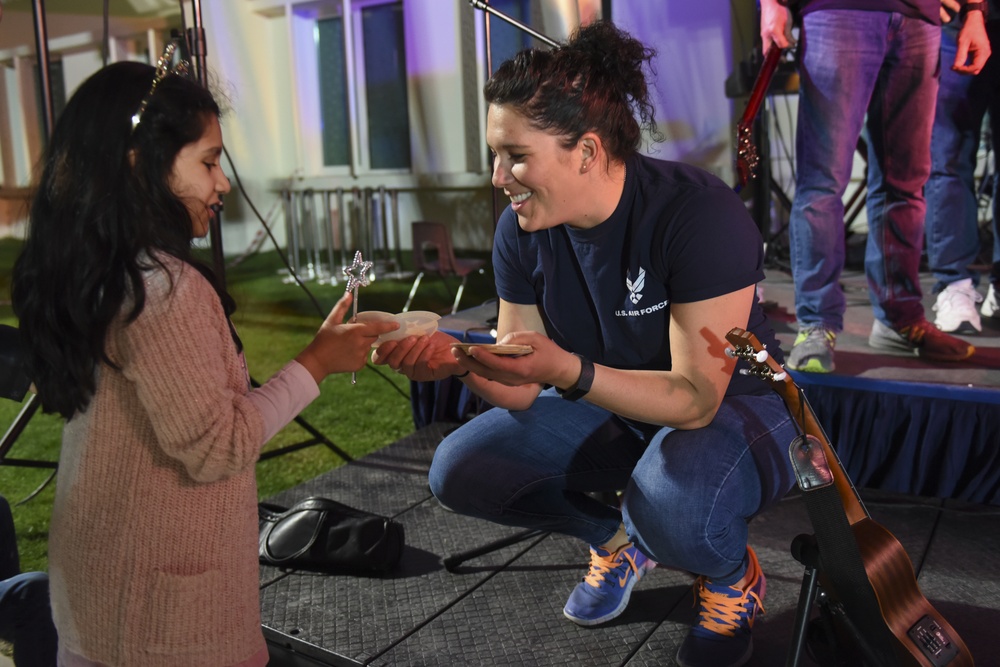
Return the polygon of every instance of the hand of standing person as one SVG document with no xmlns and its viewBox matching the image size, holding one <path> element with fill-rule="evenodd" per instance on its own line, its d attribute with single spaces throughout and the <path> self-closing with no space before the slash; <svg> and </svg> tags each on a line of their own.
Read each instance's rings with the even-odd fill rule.
<svg viewBox="0 0 1000 667">
<path fill-rule="evenodd" d="M 779 4 L 777 0 L 761 0 L 760 6 L 761 10 L 760 31 L 764 55 L 768 52 L 772 44 L 782 49 L 788 48 L 794 45 L 795 41 L 791 31 L 792 25 L 791 13 L 788 8 Z"/>
<path fill-rule="evenodd" d="M 961 5 L 957 0 L 941 0 L 941 5 L 940 14 L 943 25 L 944 24 L 950 23 L 954 15 L 959 12 Z"/>
<path fill-rule="evenodd" d="M 962 27 L 958 35 L 956 56 L 952 66 L 953 70 L 960 73 L 974 75 L 979 73 L 991 55 L 991 47 L 985 27 L 985 20 L 984 11 L 974 10 L 964 14 Z"/>
</svg>

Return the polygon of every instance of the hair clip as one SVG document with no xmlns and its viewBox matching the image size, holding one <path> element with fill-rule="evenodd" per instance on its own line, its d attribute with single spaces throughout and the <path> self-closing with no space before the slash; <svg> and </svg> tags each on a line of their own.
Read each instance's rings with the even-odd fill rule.
<svg viewBox="0 0 1000 667">
<path fill-rule="evenodd" d="M 190 65 L 185 59 L 173 64 L 173 57 L 178 45 L 176 41 L 172 40 L 165 47 L 163 53 L 157 61 L 156 70 L 151 88 L 142 100 L 136 112 L 132 117 L 132 130 L 133 134 L 140 122 L 148 104 L 156 90 L 160 82 L 168 76 L 175 75 L 187 76 L 190 71 Z"/>
</svg>

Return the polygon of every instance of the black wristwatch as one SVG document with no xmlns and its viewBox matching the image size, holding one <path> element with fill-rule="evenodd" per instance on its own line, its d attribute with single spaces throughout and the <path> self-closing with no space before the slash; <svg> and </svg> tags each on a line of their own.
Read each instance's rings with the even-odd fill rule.
<svg viewBox="0 0 1000 667">
<path fill-rule="evenodd" d="M 977 1 L 973 2 L 967 2 L 960 7 L 960 16 L 964 19 L 967 14 L 971 11 L 981 11 L 983 15 L 984 21 L 987 17 L 987 2 Z"/>
<path fill-rule="evenodd" d="M 591 388 L 595 373 L 594 365 L 591 361 L 579 354 L 572 353 L 581 360 L 581 373 L 576 382 L 565 390 L 557 388 L 557 392 L 566 400 L 575 401 L 581 398 L 587 394 Z"/>
</svg>

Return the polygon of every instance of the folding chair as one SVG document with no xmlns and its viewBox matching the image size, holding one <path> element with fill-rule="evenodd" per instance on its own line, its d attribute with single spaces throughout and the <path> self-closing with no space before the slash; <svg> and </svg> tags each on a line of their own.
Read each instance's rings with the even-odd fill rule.
<svg viewBox="0 0 1000 667">
<path fill-rule="evenodd" d="M 451 310 L 452 315 L 457 311 L 469 274 L 473 272 L 483 273 L 487 260 L 456 258 L 448 227 L 443 223 L 423 221 L 412 222 L 412 233 L 414 268 L 417 274 L 402 312 L 408 312 L 414 296 L 425 273 L 436 273 L 444 279 L 448 288 L 447 277 L 456 276 L 462 279 L 457 291 Z"/>
</svg>

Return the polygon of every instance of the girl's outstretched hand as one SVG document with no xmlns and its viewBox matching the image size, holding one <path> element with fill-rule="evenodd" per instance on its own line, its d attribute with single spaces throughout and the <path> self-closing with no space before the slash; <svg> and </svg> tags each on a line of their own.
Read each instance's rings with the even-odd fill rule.
<svg viewBox="0 0 1000 667">
<path fill-rule="evenodd" d="M 353 295 L 348 291 L 336 304 L 311 342 L 296 358 L 312 375 L 318 383 L 328 375 L 335 373 L 354 372 L 364 367 L 373 344 L 380 335 L 398 329 L 400 323 L 392 321 L 375 321 L 367 323 L 345 323 L 344 320 L 353 301 Z"/>
</svg>

